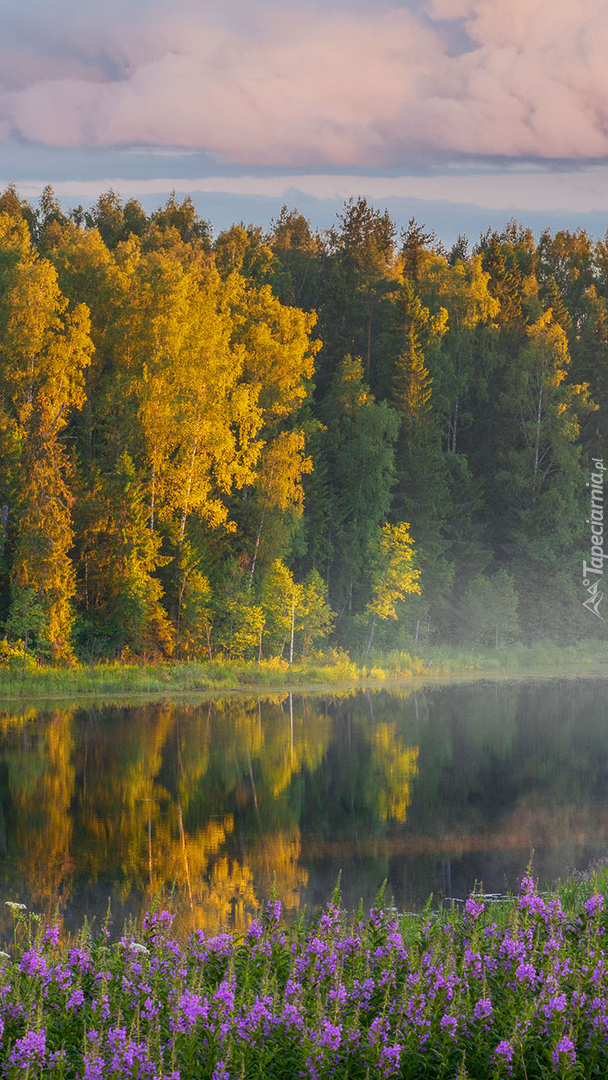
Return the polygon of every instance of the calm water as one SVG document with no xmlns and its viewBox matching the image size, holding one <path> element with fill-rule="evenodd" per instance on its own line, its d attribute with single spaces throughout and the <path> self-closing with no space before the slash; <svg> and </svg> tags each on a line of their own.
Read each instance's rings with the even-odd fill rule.
<svg viewBox="0 0 608 1080">
<path fill-rule="evenodd" d="M 479 881 L 488 892 L 515 888 L 534 851 L 534 870 L 541 881 L 551 881 L 608 853 L 608 682 L 555 680 L 535 683 L 484 684 L 334 697 L 276 695 L 189 704 L 158 703 L 141 707 L 82 707 L 0 714 L 0 899 L 21 900 L 40 912 L 60 911 L 71 925 L 80 925 L 83 915 L 102 917 L 110 903 L 117 923 L 171 888 L 185 925 L 243 925 L 275 887 L 289 914 L 326 902 L 341 870 L 342 896 L 347 907 L 370 902 L 385 878 L 398 906 L 408 908 L 423 903 L 430 893 L 461 897 Z"/>
</svg>

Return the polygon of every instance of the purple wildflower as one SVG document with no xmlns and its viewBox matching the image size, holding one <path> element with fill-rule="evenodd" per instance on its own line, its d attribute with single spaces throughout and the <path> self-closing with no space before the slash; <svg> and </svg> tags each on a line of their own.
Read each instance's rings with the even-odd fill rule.
<svg viewBox="0 0 608 1080">
<path fill-rule="evenodd" d="M 565 1055 L 567 1063 L 573 1063 L 576 1059 L 576 1053 L 573 1041 L 567 1036 L 563 1036 L 557 1044 L 552 1054 L 552 1060 L 555 1067 L 559 1066 L 561 1062 L 561 1055 Z"/>
<path fill-rule="evenodd" d="M 439 1023 L 442 1031 L 446 1032 L 450 1037 L 455 1038 L 457 1030 L 458 1022 L 456 1017 L 444 1015 Z"/>
<path fill-rule="evenodd" d="M 214 995 L 214 1000 L 224 1007 L 228 1011 L 232 1011 L 234 1006 L 235 996 L 234 992 L 230 985 L 225 980 L 218 987 Z"/>
<path fill-rule="evenodd" d="M 326 1021 L 322 1029 L 319 1034 L 318 1043 L 319 1047 L 326 1051 L 335 1051 L 339 1048 L 342 1032 L 342 1025 L 334 1025 Z"/>
<path fill-rule="evenodd" d="M 547 1018 L 551 1018 L 556 1013 L 562 1014 L 565 1010 L 567 1001 L 565 992 L 561 992 L 551 997 L 547 1003 L 543 1007 L 543 1013 Z"/>
<path fill-rule="evenodd" d="M 26 1035 L 16 1041 L 9 1057 L 9 1063 L 18 1067 L 25 1071 L 29 1070 L 31 1072 L 33 1067 L 42 1068 L 45 1062 L 46 1050 L 46 1034 L 45 1029 L 38 1031 L 28 1031 Z"/>
<path fill-rule="evenodd" d="M 527 980 L 530 982 L 534 982 L 536 978 L 536 969 L 531 963 L 527 963 L 522 961 L 516 970 L 515 974 L 518 981 L 522 982 Z"/>
<path fill-rule="evenodd" d="M 179 1004 L 183 1017 L 184 1025 L 182 1030 L 191 1030 L 196 1024 L 199 1018 L 202 1017 L 206 1020 L 208 1016 L 208 1003 L 206 999 L 203 1001 L 199 995 L 188 990 L 185 990 L 180 997 Z"/>
<path fill-rule="evenodd" d="M 385 1042 L 388 1034 L 385 1021 L 384 1023 L 381 1017 L 376 1017 L 369 1026 L 368 1036 L 370 1044 L 374 1045 Z"/>
<path fill-rule="evenodd" d="M 25 951 L 19 964 L 20 970 L 31 977 L 36 976 L 45 977 L 48 971 L 48 965 L 45 957 L 39 953 L 34 948 Z"/>
<path fill-rule="evenodd" d="M 84 1004 L 84 995 L 81 988 L 76 988 L 67 1000 L 66 1005 L 66 1009 L 78 1009 Z"/>
<path fill-rule="evenodd" d="M 45 943 L 50 943 L 54 946 L 57 947 L 59 940 L 60 927 L 57 924 L 52 927 L 47 925 L 44 932 L 43 939 Z"/>
<path fill-rule="evenodd" d="M 465 911 L 474 921 L 482 914 L 485 909 L 485 905 L 483 901 L 477 900 L 473 897 L 470 897 L 465 903 Z"/>
<path fill-rule="evenodd" d="M 488 998 L 480 999 L 475 1005 L 473 1014 L 476 1019 L 491 1017 L 493 1009 L 492 1001 Z"/>
<path fill-rule="evenodd" d="M 601 909 L 603 906 L 603 897 L 596 894 L 586 901 L 584 908 L 585 912 L 590 915 Z"/>
<path fill-rule="evenodd" d="M 268 904 L 265 913 L 265 919 L 270 924 L 276 924 L 280 921 L 282 909 L 282 905 L 279 899 Z"/>
<path fill-rule="evenodd" d="M 510 1064 L 514 1055 L 514 1048 L 511 1043 L 505 1040 L 501 1040 L 498 1044 L 495 1051 L 495 1058 L 504 1061 L 505 1063 Z"/>
<path fill-rule="evenodd" d="M 391 1046 L 386 1046 L 381 1049 L 378 1065 L 378 1068 L 382 1076 L 389 1077 L 398 1072 L 400 1066 L 403 1047 L 398 1044 Z"/>
<path fill-rule="evenodd" d="M 246 936 L 248 940 L 252 941 L 259 942 L 263 935 L 263 929 L 261 923 L 257 920 L 253 920 L 250 925 Z"/>
<path fill-rule="evenodd" d="M 84 1060 L 84 1069 L 83 1080 L 103 1080 L 104 1068 L 104 1063 L 103 1058 L 93 1052 L 92 1054 L 86 1054 Z"/>
<path fill-rule="evenodd" d="M 230 1076 L 226 1064 L 223 1060 L 218 1060 L 212 1075 L 211 1080 L 230 1080 Z"/>
<path fill-rule="evenodd" d="M 147 913 L 144 917 L 142 924 L 143 930 L 146 936 L 154 939 L 166 936 L 170 931 L 176 915 L 164 910 L 159 913 L 157 912 Z"/>
</svg>

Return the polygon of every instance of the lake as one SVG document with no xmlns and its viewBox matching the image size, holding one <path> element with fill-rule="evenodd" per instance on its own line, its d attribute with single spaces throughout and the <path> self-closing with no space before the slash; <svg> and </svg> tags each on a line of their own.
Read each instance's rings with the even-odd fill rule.
<svg viewBox="0 0 608 1080">
<path fill-rule="evenodd" d="M 78 705 L 0 712 L 0 899 L 17 900 L 48 916 L 58 910 L 70 926 L 104 918 L 109 903 L 116 925 L 170 894 L 184 926 L 244 926 L 275 889 L 289 919 L 328 901 L 340 873 L 344 906 L 370 905 L 383 880 L 399 908 L 421 907 L 428 897 L 464 897 L 478 882 L 487 893 L 515 890 L 533 854 L 533 871 L 542 883 L 551 882 L 608 854 L 608 682 L 557 679 L 533 682 L 474 683 L 332 696 L 276 694 L 123 706 Z M 0 928 L 5 933 L 9 919 L 2 913 Z"/>
</svg>

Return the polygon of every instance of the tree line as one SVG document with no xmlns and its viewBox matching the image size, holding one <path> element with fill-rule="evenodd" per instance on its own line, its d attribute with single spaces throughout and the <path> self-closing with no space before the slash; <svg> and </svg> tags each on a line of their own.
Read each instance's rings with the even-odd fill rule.
<svg viewBox="0 0 608 1080">
<path fill-rule="evenodd" d="M 10 185 L 0 197 L 0 616 L 5 632 L 4 656 L 17 640 L 57 662 L 115 656 L 264 658 L 308 655 L 325 639 L 368 653 L 372 646 L 409 648 L 426 641 L 496 644 L 513 639 L 571 641 L 600 632 L 602 621 L 582 608 L 581 565 L 589 540 L 587 483 L 591 459 L 603 456 L 608 388 L 608 239 L 595 242 L 585 231 L 534 234 L 514 221 L 471 244 L 462 236 L 450 251 L 413 219 L 399 234 L 390 217 L 361 198 L 348 200 L 332 229 L 316 232 L 304 216 L 285 207 L 268 230 L 236 224 L 215 237 L 190 200 L 172 197 L 153 214 L 109 191 L 89 210 L 64 211 L 49 187 L 34 208 Z"/>
</svg>

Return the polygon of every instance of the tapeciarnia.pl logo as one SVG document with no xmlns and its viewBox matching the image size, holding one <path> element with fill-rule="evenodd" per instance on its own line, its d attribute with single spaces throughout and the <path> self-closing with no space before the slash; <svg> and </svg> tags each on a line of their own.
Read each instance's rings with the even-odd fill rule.
<svg viewBox="0 0 608 1080">
<path fill-rule="evenodd" d="M 590 525 L 591 553 L 590 563 L 583 559 L 583 584 L 589 594 L 587 598 L 582 605 L 603 621 L 599 606 L 604 594 L 600 590 L 604 568 L 604 561 L 608 556 L 604 551 L 603 509 L 604 493 L 604 475 L 605 467 L 602 459 L 592 459 L 594 470 L 591 474 L 590 481 L 586 486 L 590 489 L 590 518 L 585 522 Z"/>
</svg>

